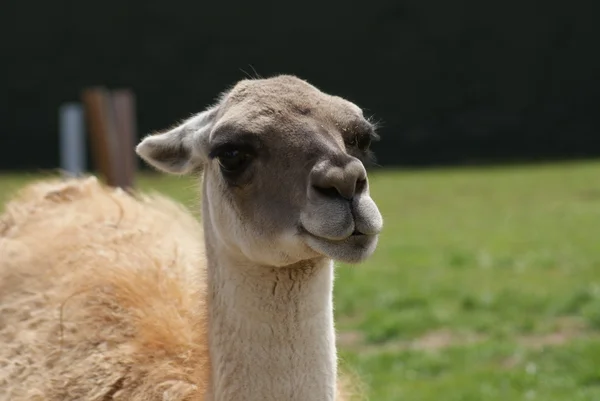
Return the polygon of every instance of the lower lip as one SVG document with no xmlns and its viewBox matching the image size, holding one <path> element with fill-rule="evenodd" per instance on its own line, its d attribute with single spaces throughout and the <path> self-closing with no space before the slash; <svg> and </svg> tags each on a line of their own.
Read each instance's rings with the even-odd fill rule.
<svg viewBox="0 0 600 401">
<path fill-rule="evenodd" d="M 343 239 L 331 239 L 325 238 L 315 235 L 311 233 L 307 230 L 302 227 L 301 226 L 301 231 L 305 234 L 310 236 L 318 240 L 328 242 L 332 244 L 343 244 L 347 241 L 354 238 L 358 239 L 359 238 L 367 238 L 369 237 L 365 234 L 357 231 L 354 232 L 349 236 Z"/>
</svg>

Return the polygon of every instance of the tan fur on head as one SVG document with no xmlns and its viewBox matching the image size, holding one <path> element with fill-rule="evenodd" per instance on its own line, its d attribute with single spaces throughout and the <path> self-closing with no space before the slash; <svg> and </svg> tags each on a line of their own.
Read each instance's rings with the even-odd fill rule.
<svg viewBox="0 0 600 401">
<path fill-rule="evenodd" d="M 365 117 L 358 106 L 342 98 L 326 94 L 307 82 L 296 77 L 284 75 L 267 79 L 243 80 L 221 96 L 217 104 L 164 132 L 148 136 L 136 147 L 137 154 L 157 169 L 172 174 L 185 174 L 195 171 L 204 171 L 204 216 L 213 220 L 210 229 L 224 246 L 249 261 L 270 266 L 283 266 L 322 256 L 351 263 L 361 262 L 374 251 L 382 224 L 381 215 L 370 195 L 366 171 L 362 162 L 370 158 L 369 143 L 376 137 L 375 128 Z M 238 154 L 241 167 L 230 172 L 224 163 L 232 159 L 229 154 Z"/>
</svg>

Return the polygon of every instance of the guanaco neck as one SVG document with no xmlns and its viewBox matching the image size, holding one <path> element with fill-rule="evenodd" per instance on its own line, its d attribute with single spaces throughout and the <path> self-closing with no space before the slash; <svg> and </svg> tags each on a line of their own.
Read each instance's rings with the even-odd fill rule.
<svg viewBox="0 0 600 401">
<path fill-rule="evenodd" d="M 332 300 L 333 268 L 331 260 L 323 259 L 309 261 L 286 267 L 257 266 L 247 261 L 237 260 L 223 250 L 211 235 L 210 218 L 204 214 L 205 235 L 207 258 L 208 302 L 208 342 L 211 361 L 211 372 L 206 401 L 333 401 L 335 397 L 337 369 Z"/>
</svg>

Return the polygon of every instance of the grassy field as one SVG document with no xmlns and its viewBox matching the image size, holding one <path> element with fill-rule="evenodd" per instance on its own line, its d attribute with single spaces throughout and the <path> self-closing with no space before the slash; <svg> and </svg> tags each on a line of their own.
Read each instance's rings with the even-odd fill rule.
<svg viewBox="0 0 600 401">
<path fill-rule="evenodd" d="M 339 266 L 335 295 L 337 323 L 340 334 L 339 345 L 343 362 L 362 377 L 370 399 L 381 401 L 409 400 L 414 401 L 517 401 L 521 400 L 566 401 L 600 400 L 600 162 L 519 167 L 454 169 L 419 171 L 378 171 L 371 174 L 372 193 L 384 216 L 385 228 L 376 254 L 361 266 Z M 166 192 L 191 206 L 195 198 L 193 184 L 187 179 L 141 177 L 140 186 Z M 12 189 L 35 176 L 0 176 L 0 200 Z"/>
</svg>

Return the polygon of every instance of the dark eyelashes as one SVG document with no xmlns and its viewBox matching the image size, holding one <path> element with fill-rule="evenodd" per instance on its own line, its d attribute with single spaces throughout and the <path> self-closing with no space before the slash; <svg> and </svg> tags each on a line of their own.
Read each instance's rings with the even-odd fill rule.
<svg viewBox="0 0 600 401">
<path fill-rule="evenodd" d="M 264 147 L 260 137 L 254 133 L 250 132 L 235 130 L 227 131 L 229 130 L 223 130 L 220 134 L 215 143 L 213 143 L 208 154 L 209 158 L 213 159 L 221 153 L 235 150 L 249 154 L 255 157 L 258 153 L 263 151 Z"/>
<path fill-rule="evenodd" d="M 210 151 L 208 155 L 210 159 L 215 159 L 221 153 L 225 152 L 229 150 L 235 149 L 231 146 L 225 145 L 221 145 L 219 146 L 214 146 Z"/>
<path fill-rule="evenodd" d="M 240 151 L 246 153 L 250 155 L 255 155 L 256 152 L 253 146 L 247 143 L 241 143 L 227 142 L 229 143 L 219 144 L 213 146 L 208 155 L 211 160 L 226 152 L 235 151 Z"/>
</svg>

